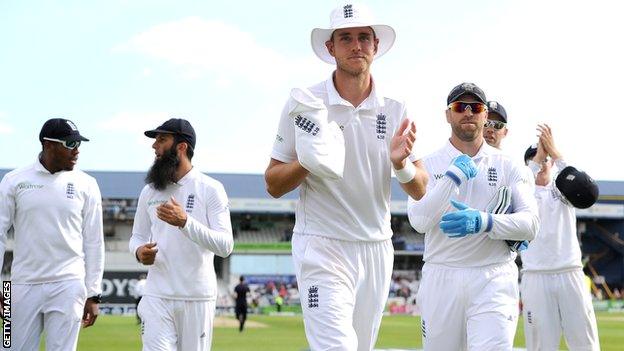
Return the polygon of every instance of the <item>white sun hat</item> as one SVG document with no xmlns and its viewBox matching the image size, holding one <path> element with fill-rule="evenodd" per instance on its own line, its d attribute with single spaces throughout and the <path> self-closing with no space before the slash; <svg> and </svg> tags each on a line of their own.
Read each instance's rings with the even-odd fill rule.
<svg viewBox="0 0 624 351">
<path fill-rule="evenodd" d="M 330 28 L 316 28 L 312 30 L 311 37 L 311 43 L 313 50 L 318 57 L 325 62 L 331 64 L 337 63 L 334 58 L 328 51 L 325 44 L 331 38 L 331 34 L 337 29 L 359 27 L 370 27 L 374 30 L 376 37 L 379 39 L 378 50 L 374 58 L 378 58 L 383 55 L 393 46 L 396 36 L 394 29 L 387 25 L 377 24 L 369 8 L 361 4 L 354 3 L 350 3 L 338 7 L 331 12 L 330 17 Z"/>
</svg>

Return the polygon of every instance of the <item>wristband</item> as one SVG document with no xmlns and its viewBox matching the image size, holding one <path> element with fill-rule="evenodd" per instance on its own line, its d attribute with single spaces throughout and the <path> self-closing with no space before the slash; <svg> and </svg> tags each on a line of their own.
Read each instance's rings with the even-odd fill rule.
<svg viewBox="0 0 624 351">
<path fill-rule="evenodd" d="M 397 179 L 400 183 L 407 183 L 413 180 L 416 174 L 416 168 L 413 163 L 409 162 L 409 160 L 408 160 L 403 168 L 399 170 L 393 168 Z"/>
</svg>

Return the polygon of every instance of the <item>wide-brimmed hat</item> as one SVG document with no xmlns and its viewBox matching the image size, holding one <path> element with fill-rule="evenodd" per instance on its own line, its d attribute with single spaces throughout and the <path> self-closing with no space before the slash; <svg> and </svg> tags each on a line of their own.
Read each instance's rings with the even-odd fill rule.
<svg viewBox="0 0 624 351">
<path fill-rule="evenodd" d="M 330 24 L 329 28 L 316 28 L 312 30 L 311 37 L 311 43 L 314 53 L 322 60 L 327 63 L 332 64 L 336 63 L 334 57 L 330 55 L 325 44 L 330 39 L 333 32 L 338 29 L 360 27 L 371 27 L 379 41 L 377 52 L 374 58 L 378 58 L 383 55 L 393 46 L 396 36 L 394 29 L 387 25 L 377 24 L 369 8 L 361 4 L 354 3 L 350 3 L 338 7 L 331 12 L 330 17 Z"/>
</svg>

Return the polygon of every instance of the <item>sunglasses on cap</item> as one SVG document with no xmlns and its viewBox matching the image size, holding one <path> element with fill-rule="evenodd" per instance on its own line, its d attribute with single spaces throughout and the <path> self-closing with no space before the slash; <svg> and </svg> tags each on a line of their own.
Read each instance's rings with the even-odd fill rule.
<svg viewBox="0 0 624 351">
<path fill-rule="evenodd" d="M 60 143 L 66 148 L 72 150 L 77 148 L 81 145 L 81 141 L 79 140 L 66 141 L 58 139 L 43 137 L 44 140 L 52 141 L 55 142 Z"/>
<path fill-rule="evenodd" d="M 455 101 L 448 105 L 448 108 L 457 113 L 462 113 L 465 111 L 469 108 L 474 113 L 480 113 L 486 111 L 487 109 L 486 105 L 482 103 L 478 102 L 469 102 Z"/>
<path fill-rule="evenodd" d="M 485 128 L 492 128 L 496 130 L 500 130 L 504 128 L 506 125 L 507 124 L 501 121 L 491 120 L 487 120 L 484 125 Z"/>
</svg>

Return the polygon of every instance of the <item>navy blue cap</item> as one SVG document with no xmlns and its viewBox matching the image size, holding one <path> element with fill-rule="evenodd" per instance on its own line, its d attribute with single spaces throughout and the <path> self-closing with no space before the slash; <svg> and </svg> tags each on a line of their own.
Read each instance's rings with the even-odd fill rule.
<svg viewBox="0 0 624 351">
<path fill-rule="evenodd" d="M 599 190 L 597 185 L 593 179 L 583 171 L 579 170 L 571 166 L 566 167 L 560 172 L 555 181 L 556 186 L 562 194 L 574 207 L 582 209 L 590 207 L 597 201 L 599 194 Z"/>
<path fill-rule="evenodd" d="M 454 87 L 449 94 L 447 98 L 447 105 L 453 102 L 458 100 L 462 95 L 470 95 L 475 97 L 479 102 L 486 103 L 487 101 L 485 94 L 482 89 L 481 89 L 473 83 L 465 82 Z"/>
<path fill-rule="evenodd" d="M 75 124 L 71 121 L 66 119 L 60 118 L 53 118 L 45 122 L 41 129 L 39 136 L 39 141 L 43 142 L 44 138 L 49 138 L 61 140 L 66 141 L 90 141 L 80 134 Z"/>
<path fill-rule="evenodd" d="M 145 130 L 144 135 L 150 138 L 155 138 L 157 134 L 172 134 L 189 143 L 192 149 L 195 149 L 196 137 L 195 131 L 191 124 L 187 120 L 183 119 L 175 118 L 171 118 L 155 129 L 146 131 Z"/>
<path fill-rule="evenodd" d="M 531 144 L 526 150 L 524 154 L 524 158 L 525 164 L 537 154 L 537 144 Z"/>
<path fill-rule="evenodd" d="M 505 108 L 499 103 L 496 101 L 488 101 L 487 103 L 488 109 L 488 113 L 490 114 L 495 113 L 499 115 L 503 120 L 503 122 L 507 123 L 507 116 Z"/>
</svg>

